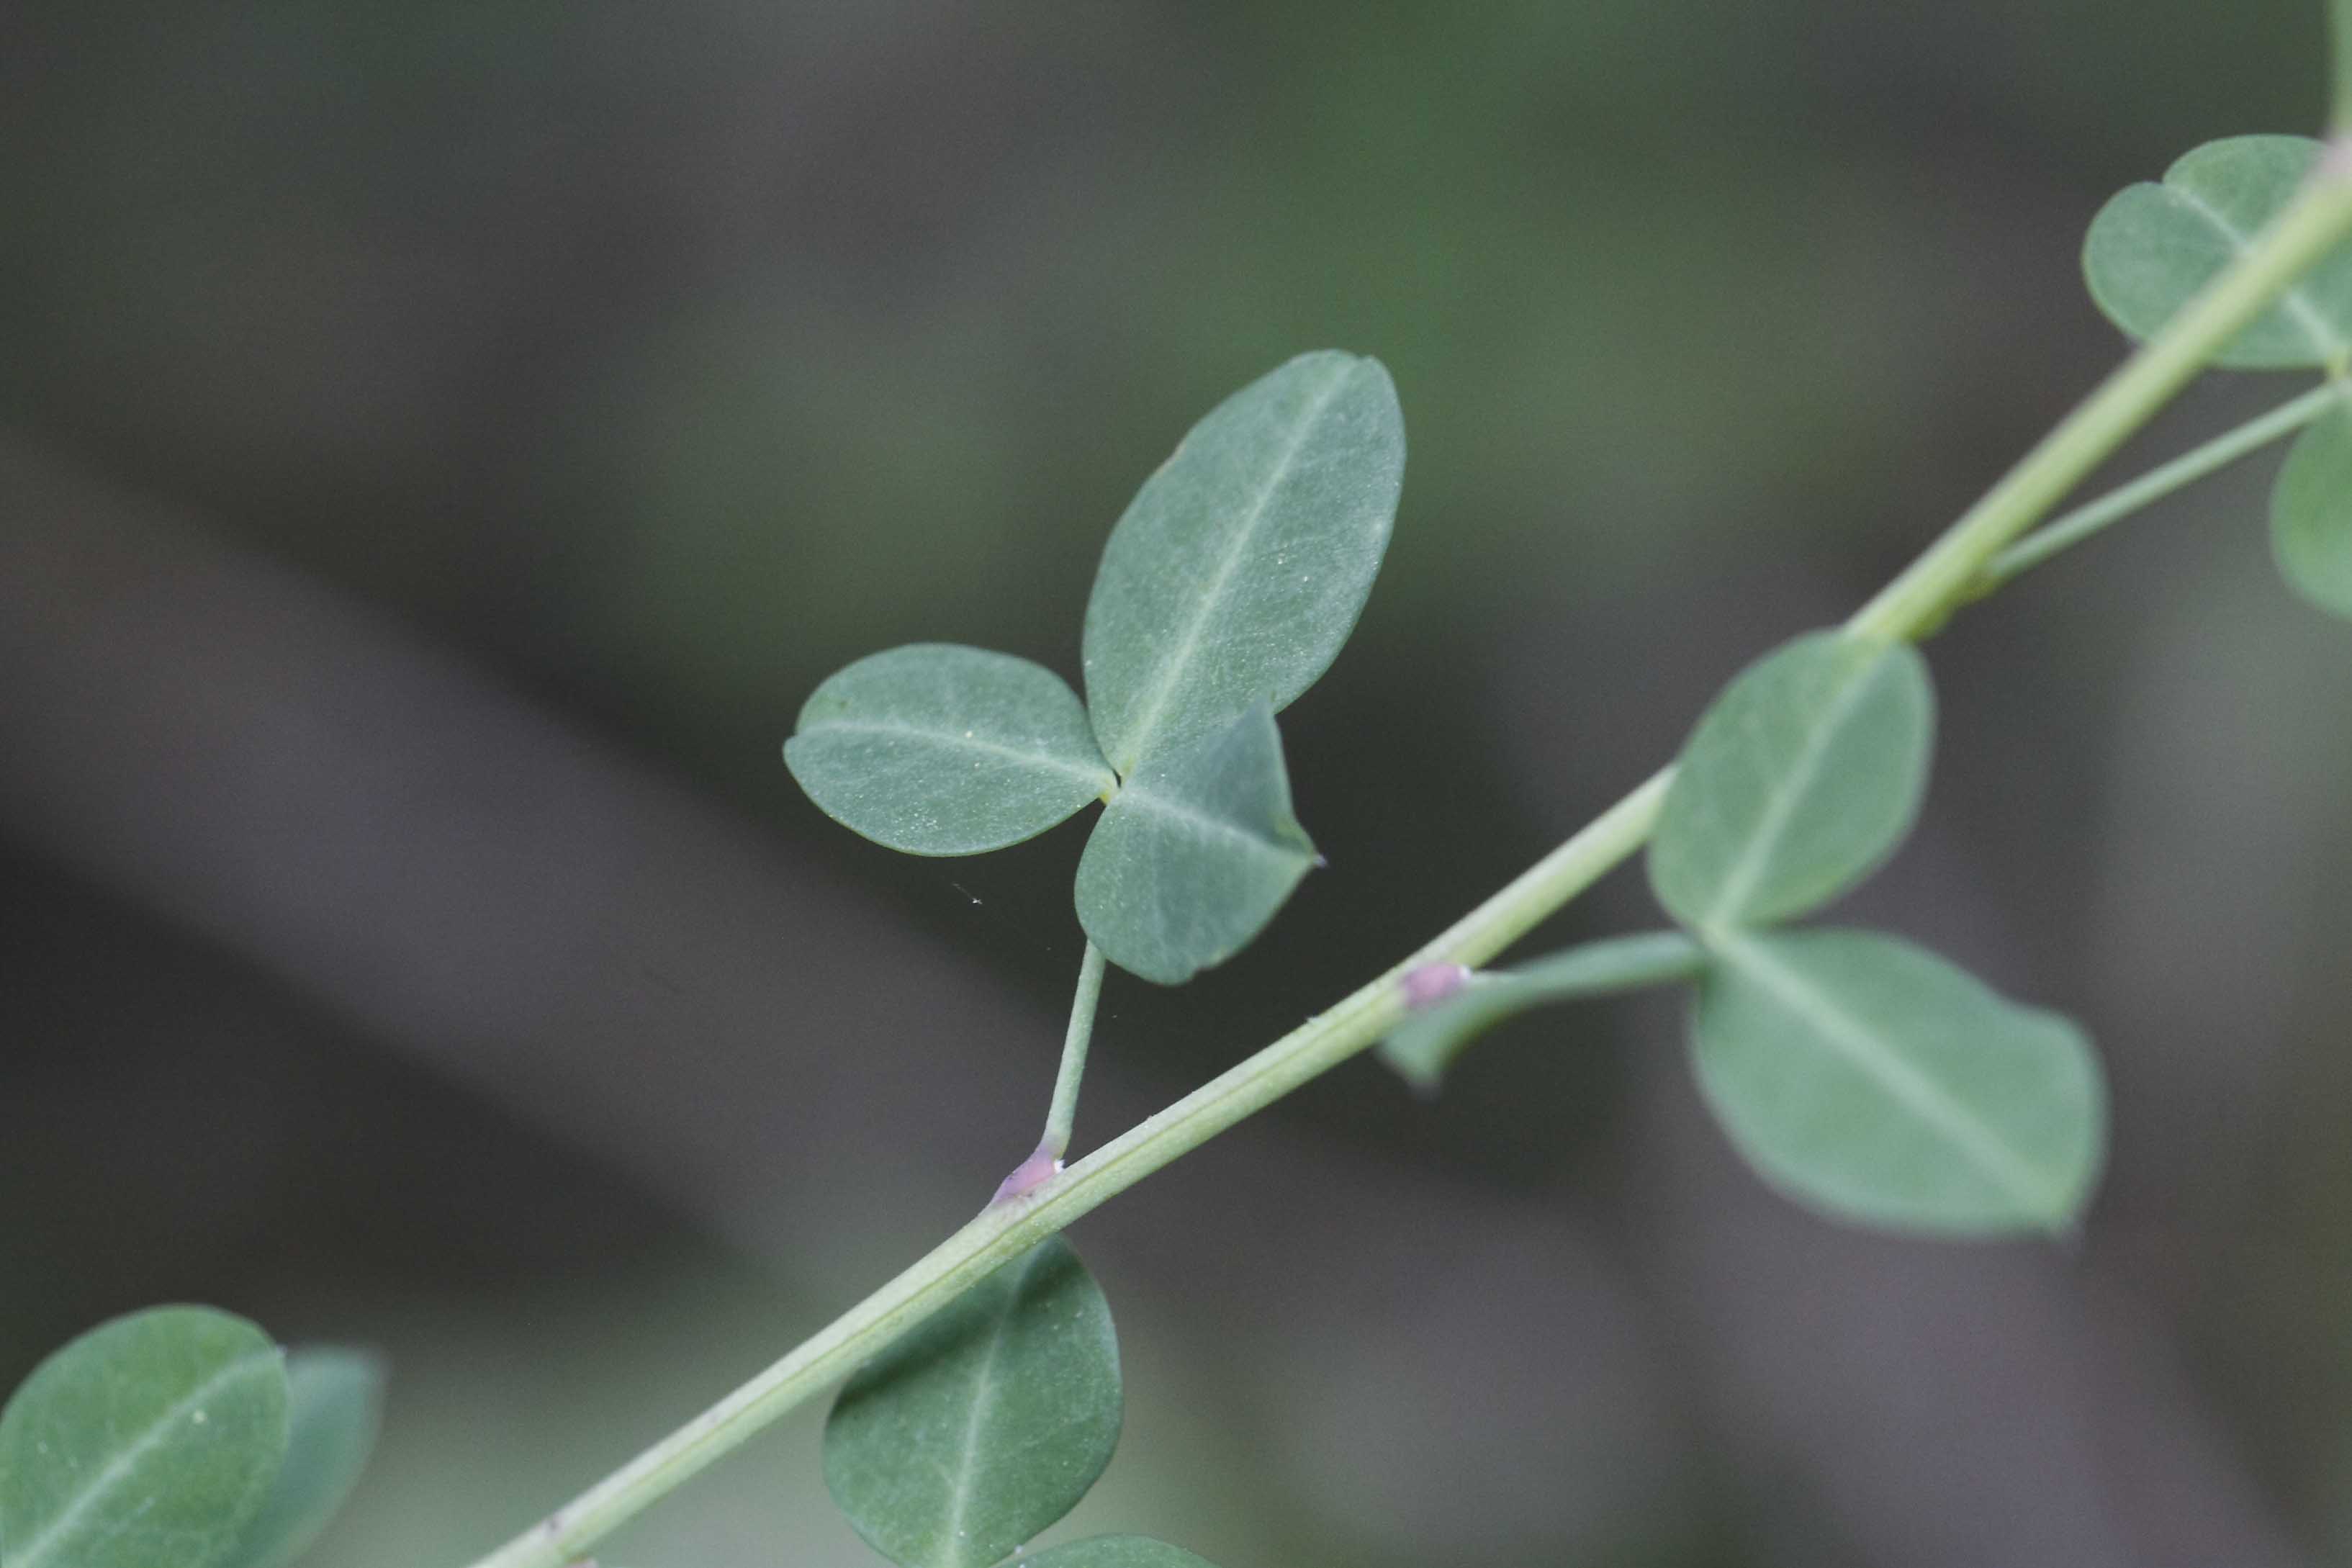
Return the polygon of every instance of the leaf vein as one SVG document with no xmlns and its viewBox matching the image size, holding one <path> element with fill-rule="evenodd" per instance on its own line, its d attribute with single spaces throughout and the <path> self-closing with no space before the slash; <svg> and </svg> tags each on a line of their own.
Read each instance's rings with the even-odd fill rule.
<svg viewBox="0 0 2352 1568">
<path fill-rule="evenodd" d="M 1826 711 L 1767 799 L 1743 854 L 1727 870 L 1702 923 L 1714 927 L 1723 922 L 1728 910 L 1737 909 L 1753 893 L 1771 856 L 1807 794 L 1811 790 L 1835 737 L 1868 689 L 1879 665 L 1865 666 Z"/>
<path fill-rule="evenodd" d="M 1303 852 L 1270 836 L 1255 832 L 1235 823 L 1209 815 L 1171 797 L 1152 794 L 1148 787 L 1130 785 L 1122 791 L 1119 799 L 1131 803 L 1136 807 L 1198 830 L 1227 838 L 1256 851 L 1286 859 L 1304 858 Z"/>
<path fill-rule="evenodd" d="M 1013 1281 L 975 1375 L 958 1464 L 950 1486 L 950 1509 L 942 1525 L 937 1568 L 952 1568 L 959 1562 L 954 1544 L 962 1535 L 971 1497 L 980 1437 L 995 1390 L 994 1369 L 1019 1309 L 1023 1293 L 1041 1253 L 1032 1253 Z"/>
<path fill-rule="evenodd" d="M 183 1421 L 235 1383 L 268 1366 L 274 1352 L 246 1355 L 228 1364 L 159 1415 L 141 1436 L 109 1460 L 73 1501 L 9 1559 L 8 1568 L 38 1568 L 60 1540 L 66 1539 L 100 1498 L 121 1483 Z M 109 1533 L 118 1532 L 128 1526 L 117 1524 Z"/>
<path fill-rule="evenodd" d="M 1108 767 L 1093 767 L 1044 752 L 966 735 L 961 731 L 928 729 L 912 725 L 888 723 L 867 720 L 826 720 L 803 728 L 803 737 L 839 731 L 916 739 L 936 742 L 956 749 L 982 752 L 1028 765 L 1057 772 L 1092 784 L 1107 784 L 1117 781 Z"/>
<path fill-rule="evenodd" d="M 1922 1121 L 1948 1139 L 1990 1179 L 2032 1213 L 2048 1208 L 2048 1184 L 1991 1129 L 1927 1075 L 1889 1051 L 1870 1027 L 1755 944 L 1738 942 L 1727 950 L 1768 992 L 1813 1026 L 1819 1037 Z"/>
<path fill-rule="evenodd" d="M 1175 649 L 1162 664 L 1137 722 L 1128 734 L 1122 775 L 1130 773 L 1140 761 L 1180 681 L 1200 651 L 1203 636 L 1225 592 L 1265 519 L 1273 496 L 1289 477 L 1308 437 L 1356 367 L 1344 365 L 1314 397 L 1250 505 L 1249 513 L 1235 532 L 1205 592 L 1202 595 Z"/>
</svg>

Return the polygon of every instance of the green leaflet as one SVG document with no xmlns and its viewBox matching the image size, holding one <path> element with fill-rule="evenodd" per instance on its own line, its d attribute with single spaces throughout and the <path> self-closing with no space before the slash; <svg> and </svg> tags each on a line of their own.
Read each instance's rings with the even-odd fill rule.
<svg viewBox="0 0 2352 1568">
<path fill-rule="evenodd" d="M 1694 1063 L 1704 1096 L 1734 1142 L 1770 1184 L 1835 1217 L 1916 1230 L 1980 1234 L 2070 1225 L 2086 1198 L 2101 1153 L 2105 1109 L 2095 1064 L 2082 1036 L 2066 1019 L 2014 1005 L 1938 958 L 1893 939 L 1851 931 L 1773 934 L 1755 929 L 1809 912 L 1858 883 L 1903 839 L 1916 816 L 1932 750 L 1933 697 L 1924 661 L 1909 644 L 1880 645 L 1826 631 L 1798 638 L 1744 670 L 1704 714 L 1676 767 L 1649 852 L 1650 879 L 1662 904 L 1701 936 L 1707 954 L 1693 1017 Z"/>
<path fill-rule="evenodd" d="M 281 1352 L 259 1329 L 244 1320 L 203 1307 L 158 1308 L 110 1321 L 72 1342 L 42 1363 L 0 1412 L 0 1563 L 6 1568 L 211 1568 L 224 1563 L 258 1508 L 288 1449 L 288 1381 Z"/>
<path fill-rule="evenodd" d="M 1020 1558 L 1008 1568 L 1212 1568 L 1204 1560 L 1190 1552 L 1150 1539 L 1135 1536 L 1105 1536 L 1078 1541 Z"/>
<path fill-rule="evenodd" d="M 1933 696 L 1924 660 L 1911 646 L 1874 644 L 1829 631 L 1799 637 L 1752 664 L 1731 682 L 1704 714 L 1681 755 L 1647 858 L 1652 885 L 1661 903 L 1684 924 L 1704 931 L 1773 922 L 1813 910 L 1861 881 L 1900 843 L 1916 819 L 1933 748 Z"/>
<path fill-rule="evenodd" d="M 2065 1018 L 2011 1004 L 1940 958 L 1893 939 L 1852 931 L 1730 937 L 1718 942 L 1694 1009 L 1694 1054 L 1701 1091 L 1735 1143 L 1769 1183 L 1833 1216 L 1912 1230 L 1967 1234 L 2062 1228 L 2074 1222 L 2086 1201 L 2104 1151 L 2104 1094 L 2095 1061 L 2079 1031 Z"/>
<path fill-rule="evenodd" d="M 990 1568 L 1066 1513 L 1101 1474 L 1116 1445 L 1124 1410 L 1117 1344 L 1108 1308 L 1099 1289 L 1066 1244 L 1055 1237 L 987 1278 L 855 1375 L 827 1417 L 823 1462 L 828 1489 L 861 1537 L 903 1568 Z"/>
<path fill-rule="evenodd" d="M 841 824 L 887 847 L 921 855 L 959 856 L 1002 847 L 1045 831 L 1115 786 L 1075 693 L 1052 671 L 1012 656 L 953 645 L 919 643 L 862 658 L 825 680 L 807 700 L 783 756 L 794 777 L 817 805 Z"/>
<path fill-rule="evenodd" d="M 946 645 L 917 645 L 870 657 L 834 675 L 810 699 L 784 751 L 789 769 L 814 802 L 835 820 L 886 846 L 922 855 L 966 855 L 1000 847 L 1045 831 L 1095 798 L 1115 799 L 1086 850 L 1076 886 L 1081 921 L 1114 963 L 1169 984 L 1230 956 L 1264 927 L 1314 858 L 1294 817 L 1271 717 L 1320 676 L 1353 627 L 1387 547 L 1402 479 L 1404 437 L 1392 384 L 1378 362 L 1328 350 L 1300 356 L 1231 396 L 1199 422 L 1130 504 L 1108 542 L 1085 618 L 1087 709 L 1048 670 L 1007 656 Z"/>
<path fill-rule="evenodd" d="M 1149 980 L 1173 985 L 1229 957 L 1261 931 L 1315 861 L 1315 848 L 1293 815 L 1278 732 L 1267 705 L 1260 701 L 1223 731 L 1179 753 L 1156 755 L 1129 777 L 1103 816 L 1082 857 L 1075 883 L 1077 914 L 1088 936 L 1113 963 Z"/>
<path fill-rule="evenodd" d="M 2297 438 L 2276 479 L 2272 497 L 2271 529 L 2275 559 L 2287 583 L 2310 602 L 2340 616 L 2352 617 L 2352 406 L 2339 406 L 2326 415 Z"/>
<path fill-rule="evenodd" d="M 287 1456 L 261 1508 L 226 1560 L 226 1568 L 282 1568 L 295 1561 L 327 1527 L 358 1480 L 374 1444 L 379 1426 L 384 1372 L 380 1357 L 355 1351 L 314 1346 L 292 1352 L 286 1362 L 289 1398 Z"/>
<path fill-rule="evenodd" d="M 1420 1091 L 1433 1092 L 1455 1057 L 1480 1036 L 1515 1016 L 1545 1005 L 1611 994 L 1689 978 L 1705 966 L 1705 954 L 1689 938 L 1678 932 L 1653 932 L 1597 942 L 1508 971 L 1472 977 L 1462 992 L 1408 1019 L 1377 1047 L 1379 1058 Z"/>
<path fill-rule="evenodd" d="M 2162 184 L 2137 184 L 2116 195 L 2096 216 L 2087 233 L 2083 265 L 2090 290 L 2100 309 L 2127 333 L 2141 341 L 2152 336 L 2286 206 L 2321 153 L 2321 142 L 2294 136 L 2252 135 L 2211 142 L 2181 157 L 2166 174 Z M 2333 254 L 2223 348 L 2212 363 L 2233 368 L 2281 369 L 2324 365 L 2352 346 L 2352 247 Z"/>
<path fill-rule="evenodd" d="M 1326 670 L 1355 625 L 1388 544 L 1402 481 L 1404 448 L 1401 412 L 1387 372 L 1378 362 L 1328 350 L 1300 356 L 1232 395 L 1199 422 L 1137 495 L 1109 536 L 1085 616 L 1084 661 L 1088 707 L 1103 754 L 1124 778 L 1156 754 L 1185 748 L 1231 725 L 1255 701 L 1283 709 Z"/>
</svg>

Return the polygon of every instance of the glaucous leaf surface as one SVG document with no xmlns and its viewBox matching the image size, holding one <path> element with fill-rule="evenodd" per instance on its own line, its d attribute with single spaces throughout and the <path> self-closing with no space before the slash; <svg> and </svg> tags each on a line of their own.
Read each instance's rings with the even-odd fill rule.
<svg viewBox="0 0 2352 1568">
<path fill-rule="evenodd" d="M 1183 752 L 1155 755 L 1129 778 L 1108 807 L 1082 855 L 1076 880 L 1076 903 L 1082 927 L 1110 961 L 1144 978 L 1172 985 L 1234 954 L 1261 931 L 1316 860 L 1315 847 L 1294 816 L 1279 735 L 1269 708 L 1261 701 L 1222 731 Z"/>
<path fill-rule="evenodd" d="M 1213 1568 L 1206 1561 L 1194 1554 L 1154 1540 L 1138 1536 L 1101 1536 L 1067 1543 L 1020 1558 L 1009 1568 Z"/>
<path fill-rule="evenodd" d="M 11 1398 L 0 1418 L 0 1561 L 8 1568 L 211 1568 L 223 1563 L 257 1511 L 287 1450 L 288 1381 L 281 1352 L 257 1326 L 206 1308 L 178 1306 L 151 1310 L 109 1322 L 72 1342 L 43 1363 Z"/>
<path fill-rule="evenodd" d="M 357 1482 L 375 1442 L 379 1427 L 384 1372 L 379 1357 L 357 1351 L 316 1346 L 294 1351 L 287 1358 L 289 1412 L 287 1455 L 261 1507 L 226 1561 L 226 1568 L 286 1568 L 325 1530 Z"/>
<path fill-rule="evenodd" d="M 828 816 L 891 848 L 934 857 L 969 855 L 1008 846 L 1046 831 L 1117 784 L 1097 749 L 1085 710 L 1065 681 L 1043 667 L 1013 656 L 955 645 L 918 643 L 859 659 L 823 682 L 804 705 L 783 756 L 796 781 Z"/>
<path fill-rule="evenodd" d="M 2321 153 L 2321 142 L 2295 136 L 2253 134 L 2203 144 L 2174 163 L 2160 184 L 2142 182 L 2120 192 L 2097 214 L 2086 236 L 2084 266 L 2089 289 L 2099 308 L 2130 336 L 2144 340 L 2153 335 L 2284 209 Z M 2276 369 L 2323 365 L 2352 345 L 2352 247 L 2334 253 L 2227 344 L 2212 363 L 2235 368 Z"/>
<path fill-rule="evenodd" d="M 2274 555 L 2287 582 L 2309 601 L 2338 616 L 2352 617 L 2352 408 L 2337 407 L 2299 436 L 2278 476 L 2273 493 L 2271 519 Z"/>
<path fill-rule="evenodd" d="M 1379 362 L 1329 350 L 1300 356 L 1230 396 L 1197 424 L 1132 500 L 1108 541 L 1086 615 L 1083 658 L 1088 706 L 1102 753 L 1124 778 L 1154 755 L 1186 748 L 1231 725 L 1255 701 L 1283 709 L 1326 670 L 1355 625 L 1390 540 L 1405 457 L 1402 417 L 1392 384 Z"/>
<path fill-rule="evenodd" d="M 1473 976 L 1462 992 L 1409 1018 L 1376 1047 L 1381 1058 L 1420 1091 L 1433 1092 L 1454 1059 L 1478 1037 L 1515 1016 L 1547 1005 L 1624 992 L 1689 978 L 1704 965 L 1705 955 L 1696 943 L 1679 932 L 1655 932 L 1601 941 L 1507 971 Z"/>
<path fill-rule="evenodd" d="M 1707 1102 L 1742 1153 L 1778 1188 L 1832 1215 L 1906 1229 L 1966 1234 L 2064 1228 L 2085 1204 L 2103 1153 L 2104 1095 L 2096 1063 L 2083 1036 L 2068 1019 L 2006 1001 L 1960 969 L 1903 942 L 1854 931 L 1732 936 L 1716 945 L 1695 1006 L 1694 1047 L 1698 1081 Z"/>
<path fill-rule="evenodd" d="M 1797 638 L 1752 664 L 1731 682 L 1704 714 L 1681 754 L 1648 854 L 1649 875 L 1660 902 L 1684 924 L 1705 931 L 1770 923 L 1815 910 L 1864 879 L 1898 846 L 1916 818 L 1927 780 L 1933 740 L 1934 703 L 1925 661 L 1909 644 L 1877 644 L 1824 630 Z"/>
<path fill-rule="evenodd" d="M 990 1568 L 1067 1513 L 1100 1474 L 1117 1444 L 1123 1411 L 1118 1354 L 1109 1310 L 1098 1288 L 1066 1244 L 1055 1237 L 1008 1264 L 887 1351 L 851 1380 L 830 1413 L 824 1437 L 824 1468 L 830 1491 L 863 1539 L 903 1568 Z"/>
</svg>

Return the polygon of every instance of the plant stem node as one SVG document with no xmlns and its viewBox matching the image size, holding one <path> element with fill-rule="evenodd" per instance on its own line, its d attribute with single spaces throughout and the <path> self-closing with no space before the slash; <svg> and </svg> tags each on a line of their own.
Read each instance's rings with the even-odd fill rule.
<svg viewBox="0 0 2352 1568">
<path fill-rule="evenodd" d="M 991 1206 L 1003 1204 L 1024 1196 L 1042 1186 L 1063 1171 L 1063 1161 L 1049 1148 L 1042 1144 L 1003 1180 L 991 1201 Z"/>
</svg>

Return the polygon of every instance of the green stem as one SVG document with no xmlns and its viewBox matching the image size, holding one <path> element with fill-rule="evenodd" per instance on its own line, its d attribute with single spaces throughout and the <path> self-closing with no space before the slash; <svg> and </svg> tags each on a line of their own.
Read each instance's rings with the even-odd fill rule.
<svg viewBox="0 0 2352 1568">
<path fill-rule="evenodd" d="M 1090 940 L 1087 942 L 1065 1043 L 1039 1152 L 1059 1162 L 1067 1151 L 1105 973 L 1105 956 Z"/>
<path fill-rule="evenodd" d="M 1641 847 L 1655 819 L 1671 773 L 1661 772 L 1412 956 L 1347 998 L 1025 1194 L 993 1204 L 925 1257 L 785 1357 L 521 1536 L 479 1561 L 475 1568 L 556 1568 L 572 1561 L 650 1504 L 837 1379 L 991 1272 L 1137 1181 L 1375 1042 L 1404 1016 L 1400 980 L 1424 963 L 1456 963 L 1474 968 L 1486 962 Z"/>
<path fill-rule="evenodd" d="M 2011 580 L 2128 516 L 2255 451 L 2313 423 L 2332 407 L 2343 405 L 2351 391 L 2345 383 L 2331 381 L 2205 443 L 2026 535 L 2000 553 L 1979 572 L 1966 592 L 1970 600 L 1990 595 Z"/>
<path fill-rule="evenodd" d="M 1661 771 L 1402 963 L 1025 1194 L 990 1206 L 910 1268 L 776 1363 L 516 1540 L 478 1562 L 474 1568 L 562 1568 L 637 1513 L 925 1319 L 991 1271 L 1132 1184 L 1377 1041 L 1404 1016 L 1401 979 L 1423 963 L 1483 964 L 1640 848 L 1652 831 L 1673 773 Z M 1849 623 L 1853 636 L 1910 637 L 1937 624 L 1995 556 L 2160 407 L 2214 352 L 2352 227 L 2352 161 L 2339 145 L 2322 163 L 2320 174 L 2274 226 Z"/>
<path fill-rule="evenodd" d="M 1911 565 L 1848 622 L 1854 636 L 1887 640 L 1908 638 L 1932 628 L 1963 595 L 1978 573 L 2128 438 L 2231 338 L 2342 239 L 2352 224 L 2352 145 L 2337 141 L 2323 155 L 2311 181 L 2281 216 Z"/>
</svg>

